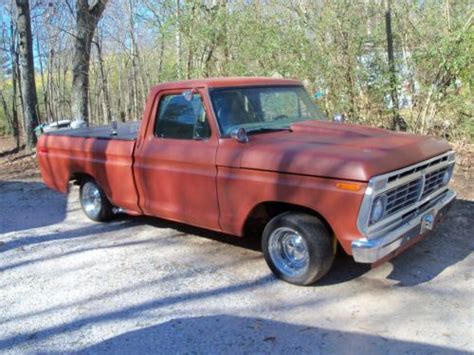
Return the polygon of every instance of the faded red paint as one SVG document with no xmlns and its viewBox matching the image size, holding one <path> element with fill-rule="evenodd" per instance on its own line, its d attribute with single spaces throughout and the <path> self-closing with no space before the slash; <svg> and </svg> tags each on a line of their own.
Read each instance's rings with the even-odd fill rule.
<svg viewBox="0 0 474 355">
<path fill-rule="evenodd" d="M 148 97 L 141 128 L 136 141 L 109 140 L 89 138 L 43 135 L 39 140 L 37 153 L 43 180 L 50 187 L 66 193 L 69 180 L 76 174 L 86 174 L 96 179 L 114 205 L 124 208 L 130 213 L 157 216 L 235 235 L 242 236 L 245 222 L 255 207 L 264 202 L 283 202 L 311 209 L 327 221 L 345 251 L 351 253 L 351 241 L 361 236 L 356 226 L 357 217 L 367 181 L 373 176 L 392 171 L 440 154 L 450 149 L 446 141 L 437 138 L 399 133 L 353 125 L 311 121 L 294 124 L 291 132 L 284 131 L 251 136 L 247 144 L 239 143 L 233 139 L 219 137 L 216 119 L 210 104 L 207 88 L 215 87 L 253 86 L 258 85 L 301 85 L 300 81 L 262 78 L 225 78 L 186 81 L 162 84 L 152 88 Z M 205 141 L 164 139 L 153 136 L 153 129 L 160 96 L 194 88 L 201 94 L 212 132 L 211 138 Z M 360 191 L 348 191 L 337 188 L 336 184 L 342 181 L 356 181 L 361 183 Z"/>
<path fill-rule="evenodd" d="M 39 138 L 37 153 L 41 173 L 46 185 L 62 192 L 67 192 L 68 182 L 75 174 L 86 174 L 94 178 L 104 190 L 110 200 L 116 205 L 136 212 L 140 211 L 138 205 L 138 197 L 132 172 L 132 158 L 135 145 L 134 141 L 109 140 L 61 136 L 52 136 L 45 134 Z M 39 147 L 48 147 L 46 153 Z"/>
</svg>

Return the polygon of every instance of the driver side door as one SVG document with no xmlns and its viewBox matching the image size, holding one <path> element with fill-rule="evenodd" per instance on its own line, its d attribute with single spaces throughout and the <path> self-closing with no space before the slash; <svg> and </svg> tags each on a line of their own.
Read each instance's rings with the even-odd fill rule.
<svg viewBox="0 0 474 355">
<path fill-rule="evenodd" d="M 136 153 L 135 172 L 141 198 L 140 204 L 145 214 L 162 217 L 168 219 L 183 222 L 210 229 L 219 230 L 218 218 L 219 214 L 216 187 L 216 180 L 217 170 L 215 162 L 218 142 L 216 132 L 212 130 L 209 121 L 209 116 L 202 99 L 204 93 L 199 90 L 174 90 L 162 92 L 157 96 L 154 112 L 154 120 L 150 121 L 146 137 Z"/>
</svg>

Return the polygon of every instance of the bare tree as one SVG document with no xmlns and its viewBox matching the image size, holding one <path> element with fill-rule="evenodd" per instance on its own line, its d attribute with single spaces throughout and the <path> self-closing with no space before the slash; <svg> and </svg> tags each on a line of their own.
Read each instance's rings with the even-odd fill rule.
<svg viewBox="0 0 474 355">
<path fill-rule="evenodd" d="M 97 33 L 95 44 L 96 46 L 99 65 L 99 70 L 101 82 L 101 92 L 103 96 L 103 112 L 105 120 L 109 124 L 112 120 L 111 107 L 109 93 L 107 77 L 104 67 L 104 62 L 103 58 L 101 45 L 100 41 L 100 37 Z"/>
<path fill-rule="evenodd" d="M 7 122 L 16 141 L 16 149 L 20 149 L 20 128 L 17 110 L 17 87 L 18 83 L 17 76 L 18 69 L 17 66 L 17 31 L 14 17 L 10 8 L 9 10 L 9 30 L 7 36 L 7 28 L 3 28 L 1 41 L 3 46 L 2 51 L 9 54 L 9 58 L 5 57 L 4 59 L 6 65 L 10 64 L 11 80 L 11 91 L 9 96 L 11 101 L 11 113 L 8 107 L 8 105 L 6 97 L 3 92 L 3 88 L 0 88 L 0 99 Z M 2 79 L 0 86 L 4 87 L 6 85 Z"/>
<path fill-rule="evenodd" d="M 387 47 L 387 52 L 389 67 L 390 83 L 391 89 L 392 111 L 392 129 L 397 130 L 406 130 L 406 124 L 403 119 L 400 115 L 399 110 L 399 102 L 397 88 L 397 80 L 395 62 L 394 58 L 393 39 L 391 17 L 391 0 L 385 0 L 385 23 L 386 27 Z"/>
<path fill-rule="evenodd" d="M 180 25 L 180 9 L 181 3 L 180 5 L 180 0 L 176 0 L 176 24 L 177 22 L 175 38 L 176 44 L 176 66 L 177 70 L 176 74 L 178 79 L 181 79 L 182 73 L 181 74 L 181 70 L 182 46 L 182 40 L 181 36 L 182 36 Z"/>
<path fill-rule="evenodd" d="M 19 45 L 18 49 L 23 101 L 24 104 L 23 109 L 24 124 L 26 136 L 25 141 L 27 149 L 32 149 L 36 143 L 36 136 L 33 129 L 38 125 L 37 102 L 34 67 L 33 56 L 33 49 L 30 12 L 29 4 L 29 0 L 16 0 L 17 14 L 17 27 L 19 39 Z"/>
<path fill-rule="evenodd" d="M 85 121 L 87 124 L 89 119 L 88 110 L 89 80 L 89 67 L 92 42 L 95 30 L 102 14 L 105 9 L 108 0 L 95 0 L 90 5 L 88 0 L 76 0 L 76 26 L 73 61 L 73 74 L 72 97 L 72 112 L 74 120 Z"/>
<path fill-rule="evenodd" d="M 472 117 L 472 30 L 474 22 L 470 2 L 453 0 L 414 2 L 410 0 L 318 1 L 290 1 L 286 0 L 256 1 L 113 0 L 104 12 L 105 0 L 33 0 L 30 5 L 35 60 L 37 97 L 36 113 L 43 123 L 69 117 L 90 119 L 90 123 L 104 123 L 115 117 L 123 120 L 140 118 L 148 87 L 162 81 L 224 75 L 279 75 L 303 79 L 308 90 L 315 93 L 315 99 L 329 116 L 334 112 L 347 112 L 349 121 L 386 128 L 406 129 L 411 132 L 441 135 L 453 141 L 473 142 L 474 128 Z M 0 36 L 4 37 L 0 50 L 0 58 L 4 57 L 0 81 L 0 131 L 8 130 L 13 136 L 24 132 L 23 109 L 25 104 L 19 58 L 15 0 L 0 0 Z M 12 19 L 14 35 L 7 26 Z M 92 47 L 97 34 L 97 50 Z M 18 131 L 12 127 L 17 120 Z M 74 76 L 74 96 L 71 81 Z M 6 104 L 9 113 L 3 113 Z"/>
<path fill-rule="evenodd" d="M 11 100 L 12 114 L 11 114 L 13 134 L 15 138 L 16 142 L 16 148 L 19 149 L 20 147 L 20 127 L 18 117 L 17 102 L 16 98 L 17 94 L 17 87 L 18 83 L 17 76 L 17 63 L 16 59 L 17 55 L 16 40 L 16 29 L 14 29 L 14 24 L 12 19 L 10 25 L 10 35 L 11 41 L 9 51 L 10 49 L 10 57 L 12 69 L 12 91 Z"/>
</svg>

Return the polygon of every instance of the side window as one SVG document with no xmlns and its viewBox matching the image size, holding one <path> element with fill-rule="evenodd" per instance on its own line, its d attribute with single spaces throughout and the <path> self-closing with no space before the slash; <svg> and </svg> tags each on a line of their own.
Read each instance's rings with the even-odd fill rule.
<svg viewBox="0 0 474 355">
<path fill-rule="evenodd" d="M 181 94 L 175 95 L 167 95 L 162 97 L 159 103 L 155 128 L 155 135 L 161 138 L 184 139 L 206 139 L 210 137 L 210 129 L 203 105 L 199 94 L 194 94 L 190 99 Z"/>
</svg>

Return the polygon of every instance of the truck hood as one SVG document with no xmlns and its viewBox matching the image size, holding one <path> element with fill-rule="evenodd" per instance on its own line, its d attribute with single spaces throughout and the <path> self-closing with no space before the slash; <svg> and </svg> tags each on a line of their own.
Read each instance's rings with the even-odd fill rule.
<svg viewBox="0 0 474 355">
<path fill-rule="evenodd" d="M 238 158 L 234 153 L 230 166 L 238 164 L 240 168 L 263 170 L 306 175 L 326 177 L 348 180 L 367 181 L 372 177 L 408 166 L 451 150 L 446 140 L 433 137 L 416 135 L 360 126 L 356 125 L 317 121 L 306 121 L 291 125 L 291 131 L 284 131 L 251 135 L 249 143 L 245 144 L 240 144 Z"/>
</svg>

